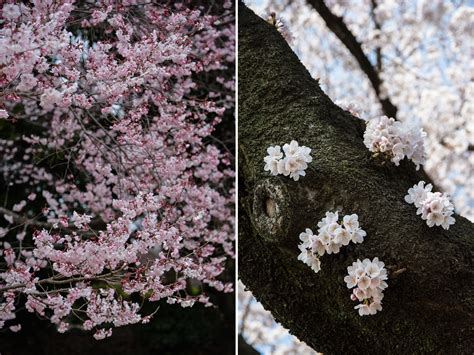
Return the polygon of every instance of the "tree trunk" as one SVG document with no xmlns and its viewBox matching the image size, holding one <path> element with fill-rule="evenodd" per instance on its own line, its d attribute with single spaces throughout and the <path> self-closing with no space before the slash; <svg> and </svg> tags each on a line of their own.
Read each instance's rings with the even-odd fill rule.
<svg viewBox="0 0 474 355">
<path fill-rule="evenodd" d="M 428 180 L 423 172 L 417 172 L 411 162 L 403 161 L 399 167 L 373 159 L 363 142 L 364 123 L 336 106 L 322 91 L 275 28 L 258 17 L 239 2 L 239 212 L 239 276 L 265 308 L 271 311 L 277 321 L 317 351 L 329 354 L 400 354 L 423 353 L 457 354 L 472 353 L 474 349 L 472 332 L 473 316 L 472 258 L 474 225 L 464 218 L 456 215 L 456 223 L 447 231 L 439 227 L 429 228 L 416 212 L 415 207 L 404 202 L 407 190 L 420 180 Z M 364 243 L 342 248 L 339 254 L 322 256 L 322 270 L 317 274 L 297 259 L 299 235 L 306 228 L 317 229 L 317 223 L 328 210 L 338 210 L 345 214 L 357 213 L 362 227 L 367 233 Z M 347 272 L 346 268 L 357 259 L 377 257 L 386 263 L 389 273 L 388 288 L 384 291 L 383 310 L 373 316 L 359 316 L 343 279 Z M 266 148 L 271 145 L 288 143 L 293 139 L 312 149 L 313 162 L 308 165 L 307 175 L 296 182 L 286 177 L 273 177 L 263 170 Z"/>
</svg>

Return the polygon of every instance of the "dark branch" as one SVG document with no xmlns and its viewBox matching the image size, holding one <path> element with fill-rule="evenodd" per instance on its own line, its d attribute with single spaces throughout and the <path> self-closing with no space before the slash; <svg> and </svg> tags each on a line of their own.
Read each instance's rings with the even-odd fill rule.
<svg viewBox="0 0 474 355">
<path fill-rule="evenodd" d="M 33 218 L 24 217 L 19 214 L 5 208 L 1 207 L 0 208 L 0 214 L 7 215 L 11 216 L 15 222 L 19 224 L 28 226 L 31 225 L 36 227 L 49 229 L 52 228 L 52 224 L 44 222 L 39 221 Z"/>
<path fill-rule="evenodd" d="M 379 31 L 381 31 L 381 26 L 376 17 L 375 11 L 378 5 L 376 0 L 371 0 L 371 17 L 374 23 L 375 28 Z M 376 50 L 377 70 L 378 73 L 381 73 L 382 69 L 382 51 L 380 46 L 377 46 Z"/>
<path fill-rule="evenodd" d="M 381 86 L 382 82 L 377 71 L 364 53 L 361 45 L 346 25 L 342 17 L 337 16 L 332 13 L 323 0 L 307 0 L 308 4 L 314 8 L 324 20 L 327 26 L 341 41 L 355 58 L 361 69 L 367 76 L 377 96 L 383 111 L 386 116 L 396 118 L 397 109 L 392 103 L 389 98 L 383 98 L 381 94 Z"/>
</svg>

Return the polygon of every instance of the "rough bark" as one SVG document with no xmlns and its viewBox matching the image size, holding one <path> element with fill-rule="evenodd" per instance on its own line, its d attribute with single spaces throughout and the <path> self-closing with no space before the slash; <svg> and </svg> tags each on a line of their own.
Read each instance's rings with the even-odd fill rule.
<svg viewBox="0 0 474 355">
<path fill-rule="evenodd" d="M 364 123 L 336 106 L 322 91 L 277 31 L 240 3 L 239 8 L 239 217 L 239 276 L 265 308 L 271 311 L 277 321 L 316 350 L 328 354 L 401 354 L 424 353 L 457 354 L 472 353 L 474 347 L 472 333 L 473 316 L 472 259 L 474 225 L 456 214 L 456 223 L 447 231 L 439 227 L 430 228 L 416 213 L 415 206 L 404 203 L 404 196 L 410 187 L 427 176 L 416 170 L 412 162 L 403 161 L 400 167 L 374 160 L 362 141 Z M 368 234 L 363 244 L 345 246 L 339 254 L 322 256 L 322 270 L 317 274 L 297 259 L 298 234 L 306 228 L 314 229 L 327 210 L 338 210 L 345 214 L 357 213 L 362 226 Z M 359 317 L 343 280 L 347 267 L 358 258 L 372 258 L 377 256 L 386 263 L 390 274 L 382 311 L 373 316 Z M 297 182 L 285 177 L 272 177 L 262 169 L 267 146 L 289 142 L 293 139 L 312 149 L 313 162 L 308 165 L 307 175 Z"/>
</svg>

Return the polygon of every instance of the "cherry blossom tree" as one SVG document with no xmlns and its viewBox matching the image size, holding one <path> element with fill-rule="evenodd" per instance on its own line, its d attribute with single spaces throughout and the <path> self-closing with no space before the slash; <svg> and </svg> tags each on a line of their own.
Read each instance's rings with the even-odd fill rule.
<svg viewBox="0 0 474 355">
<path fill-rule="evenodd" d="M 96 339 L 110 337 L 113 327 L 149 322 L 156 311 L 144 312 L 143 304 L 162 300 L 188 308 L 197 302 L 212 306 L 205 290 L 210 288 L 224 292 L 233 292 L 232 280 L 221 277 L 228 259 L 233 258 L 234 222 L 233 157 L 225 142 L 213 135 L 216 125 L 233 117 L 234 18 L 232 1 L 224 1 L 205 7 L 196 2 L 102 1 L 57 1 L 39 0 L 30 4 L 10 3 L 3 4 L 0 37 L 0 172 L 1 221 L 0 237 L 0 327 L 18 332 L 22 327 L 16 320 L 16 312 L 22 308 L 50 320 L 60 333 L 74 327 L 93 331 Z"/>
<path fill-rule="evenodd" d="M 472 218 L 472 131 L 469 111 L 472 104 L 463 92 L 473 84 L 468 76 L 459 75 L 470 67 L 470 49 L 465 37 L 470 26 L 472 9 L 463 3 L 370 1 L 338 2 L 308 1 L 251 1 L 260 18 L 243 6 L 239 5 L 239 168 L 242 172 L 239 187 L 239 277 L 277 321 L 314 349 L 326 353 L 381 353 L 393 348 L 398 353 L 428 352 L 469 353 L 474 345 L 467 335 L 472 314 L 470 286 L 464 281 L 472 278 L 471 259 L 473 225 L 464 217 Z M 367 234 L 362 245 L 348 245 L 335 256 L 322 257 L 323 268 L 317 274 L 298 260 L 298 235 L 307 228 L 313 228 L 329 209 L 357 215 Z M 406 125 L 420 125 L 427 134 L 424 138 L 425 161 L 393 152 L 392 161 L 368 149 L 373 139 L 364 140 L 368 119 L 389 116 Z M 382 259 L 387 269 L 389 286 L 384 292 L 383 311 L 361 318 L 348 296 L 344 278 L 354 261 Z M 293 140 L 311 148 L 311 160 L 303 178 L 296 182 L 281 176 L 270 176 L 262 164 L 268 149 Z M 443 226 L 423 220 L 405 199 L 408 190 L 421 181 L 434 185 L 432 196 L 443 202 L 452 218 Z M 445 139 L 459 134 L 467 139 L 455 138 L 464 147 L 457 151 Z M 440 193 L 450 193 L 458 214 L 453 214 L 447 196 Z M 425 200 L 424 207 L 434 202 Z M 413 135 L 409 141 L 416 146 Z"/>
<path fill-rule="evenodd" d="M 474 8 L 466 1 L 428 1 L 358 0 L 354 1 L 326 0 L 265 0 L 248 2 L 260 14 L 275 12 L 280 21 L 284 22 L 286 30 L 291 32 L 291 45 L 314 78 L 318 78 L 321 86 L 331 98 L 346 107 L 352 105 L 362 118 L 367 119 L 384 114 L 399 120 L 421 125 L 427 134 L 425 141 L 427 160 L 423 168 L 441 189 L 453 196 L 457 212 L 469 219 L 474 220 L 474 184 L 471 178 L 474 173 L 474 128 L 471 118 L 474 114 L 471 97 L 474 86 L 471 76 L 465 74 L 472 72 L 473 44 L 466 40 L 473 32 Z"/>
</svg>

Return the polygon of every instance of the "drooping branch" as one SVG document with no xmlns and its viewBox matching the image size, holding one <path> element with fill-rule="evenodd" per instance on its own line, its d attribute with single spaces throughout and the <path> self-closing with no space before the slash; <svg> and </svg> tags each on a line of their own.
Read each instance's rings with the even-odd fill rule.
<svg viewBox="0 0 474 355">
<path fill-rule="evenodd" d="M 19 227 L 30 227 L 40 229 L 46 229 L 48 230 L 57 229 L 52 223 L 44 222 L 38 220 L 41 215 L 31 218 L 25 216 L 0 206 L 0 214 L 11 217 L 15 223 L 14 227 L 9 230 L 15 229 Z M 97 235 L 96 230 L 103 229 L 105 225 L 103 221 L 97 218 L 87 225 L 91 228 L 87 230 L 82 230 L 73 226 L 66 227 L 62 225 L 60 229 L 66 232 L 79 234 L 85 236 Z"/>
<path fill-rule="evenodd" d="M 276 320 L 313 348 L 324 353 L 364 354 L 397 353 L 470 353 L 474 347 L 474 341 L 470 335 L 473 315 L 472 258 L 474 225 L 458 215 L 455 223 L 447 232 L 439 227 L 431 228 L 417 215 L 414 207 L 403 202 L 406 190 L 426 176 L 416 170 L 411 162 L 403 161 L 398 168 L 389 163 L 382 165 L 373 159 L 363 143 L 364 123 L 338 107 L 325 95 L 278 32 L 240 3 L 239 13 L 239 276 L 265 308 L 271 311 Z M 322 256 L 322 270 L 317 274 L 298 260 L 298 235 L 306 228 L 314 229 L 327 210 L 338 210 L 345 214 L 358 213 L 361 224 L 368 234 L 363 244 L 345 247 L 339 254 Z M 386 263 L 390 276 L 383 304 L 383 311 L 373 316 L 359 317 L 343 280 L 348 266 L 357 259 L 377 257 Z M 287 143 L 293 139 L 312 149 L 313 161 L 306 170 L 307 175 L 297 182 L 285 177 L 271 177 L 262 169 L 267 146 Z"/>
<path fill-rule="evenodd" d="M 37 220 L 33 218 L 28 218 L 21 215 L 5 208 L 1 207 L 0 208 L 0 214 L 4 215 L 11 216 L 15 222 L 20 224 L 23 225 L 32 225 L 41 228 L 52 228 L 52 224 L 46 222 L 42 222 Z"/>
<path fill-rule="evenodd" d="M 100 280 L 107 280 L 107 278 L 115 275 L 121 272 L 125 268 L 125 264 L 123 266 L 115 270 L 101 275 L 93 276 L 76 277 L 64 278 L 52 277 L 38 281 L 36 285 L 40 286 L 45 285 L 70 285 L 79 282 L 83 281 Z M 27 287 L 27 284 L 16 284 L 4 287 L 0 287 L 0 292 L 9 291 L 13 291 Z M 59 292 L 62 290 L 53 290 L 50 292 Z M 34 292 L 30 292 L 30 294 L 36 294 L 39 292 L 35 291 Z"/>
<path fill-rule="evenodd" d="M 355 58 L 361 69 L 366 75 L 370 82 L 382 107 L 383 113 L 389 117 L 396 118 L 397 110 L 396 106 L 392 103 L 390 99 L 381 94 L 381 86 L 382 82 L 380 78 L 377 70 L 372 64 L 364 52 L 360 43 L 349 29 L 342 18 L 332 13 L 323 0 L 307 0 L 307 3 L 315 9 L 325 22 L 327 26 L 340 40 Z M 381 65 L 380 52 L 377 52 L 377 60 Z M 377 6 L 374 1 L 371 6 Z"/>
</svg>

